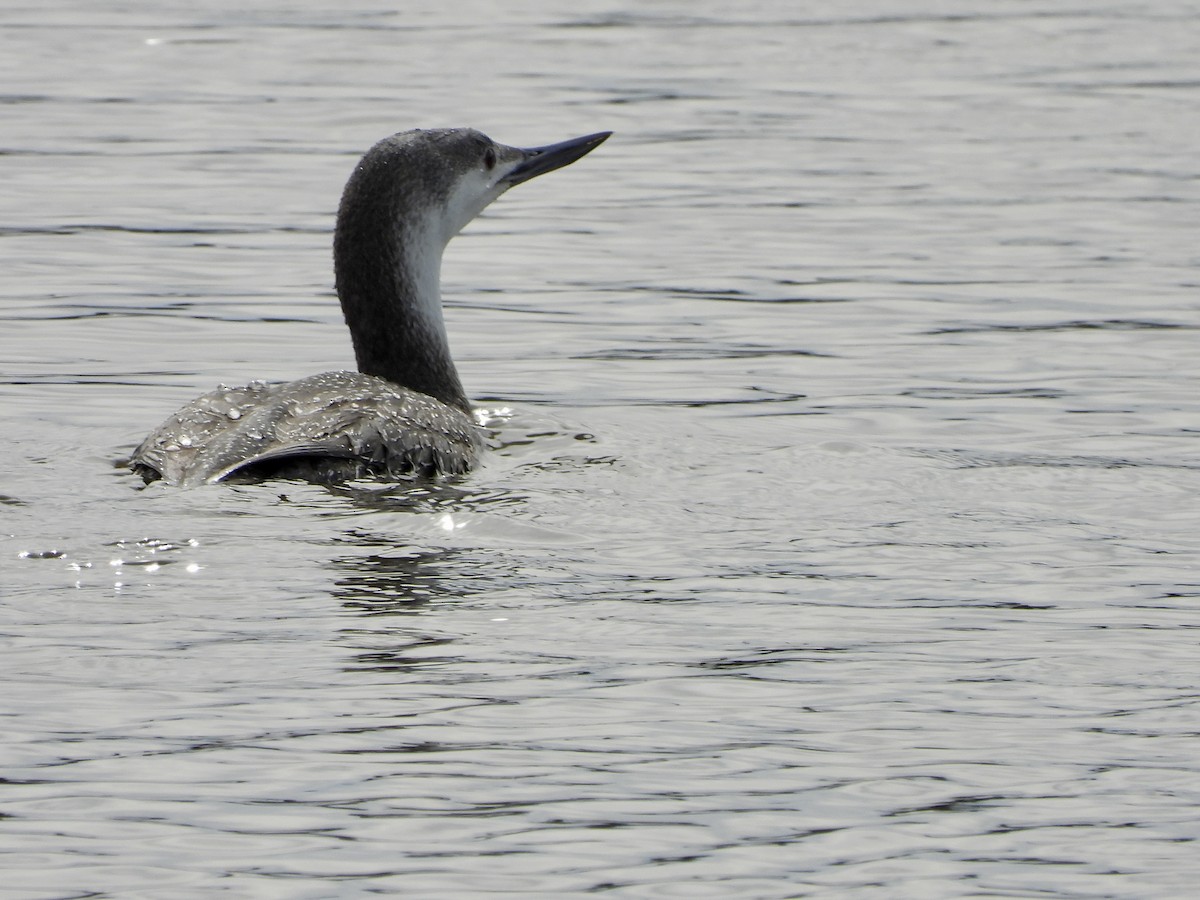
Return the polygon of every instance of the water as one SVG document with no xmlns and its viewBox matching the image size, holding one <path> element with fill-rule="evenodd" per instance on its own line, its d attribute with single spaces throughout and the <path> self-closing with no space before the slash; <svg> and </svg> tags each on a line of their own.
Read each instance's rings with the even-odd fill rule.
<svg viewBox="0 0 1200 900">
<path fill-rule="evenodd" d="M 1200 26 L 1189 3 L 861 2 L 833 10 L 793 3 L 469 3 L 397 13 L 394 3 L 307 7 L 128 2 L 103 10 L 43 1 L 3 13 L 0 406 L 8 460 L 1 475 L 0 868 L 6 898 L 579 895 L 634 897 L 944 896 L 1187 897 L 1197 876 L 1200 431 L 1196 225 Z M 461 124 L 525 146 L 613 128 L 599 152 L 504 197 L 450 247 L 444 275 L 452 340 L 468 392 L 503 415 L 503 447 L 467 482 L 424 490 L 270 484 L 181 491 L 141 484 L 115 463 L 172 410 L 220 382 L 290 378 L 349 365 L 350 347 L 331 288 L 329 234 L 339 191 L 358 154 L 400 128 Z"/>
</svg>

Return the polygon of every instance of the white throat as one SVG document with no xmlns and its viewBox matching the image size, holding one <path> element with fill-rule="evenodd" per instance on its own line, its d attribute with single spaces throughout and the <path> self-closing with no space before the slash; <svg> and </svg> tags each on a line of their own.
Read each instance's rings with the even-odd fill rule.
<svg viewBox="0 0 1200 900">
<path fill-rule="evenodd" d="M 412 301 L 412 311 L 425 327 L 430 337 L 440 337 L 443 343 L 447 341 L 443 315 L 440 288 L 440 275 L 443 255 L 447 241 L 443 237 L 439 228 L 424 225 L 410 228 L 408 236 L 402 246 L 399 264 L 405 269 L 400 282 L 409 284 L 413 292 Z"/>
</svg>

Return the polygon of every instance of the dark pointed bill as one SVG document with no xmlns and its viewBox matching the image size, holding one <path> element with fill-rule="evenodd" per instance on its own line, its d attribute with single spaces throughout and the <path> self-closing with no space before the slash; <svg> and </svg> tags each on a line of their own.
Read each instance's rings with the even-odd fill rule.
<svg viewBox="0 0 1200 900">
<path fill-rule="evenodd" d="M 601 132 L 541 147 L 524 149 L 525 159 L 503 179 L 511 186 L 521 183 L 574 162 L 598 146 L 609 136 L 612 132 Z"/>
</svg>

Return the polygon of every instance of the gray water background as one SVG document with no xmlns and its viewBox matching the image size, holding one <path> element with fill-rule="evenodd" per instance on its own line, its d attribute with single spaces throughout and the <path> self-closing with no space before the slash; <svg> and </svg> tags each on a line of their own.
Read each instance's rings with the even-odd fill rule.
<svg viewBox="0 0 1200 900">
<path fill-rule="evenodd" d="M 1200 377 L 1197 224 L 1200 211 L 1200 29 L 1194 3 L 1031 0 L 818 3 L 614 0 L 343 4 L 38 0 L 0 12 L 0 682 L 0 898 L 473 896 L 754 897 L 1190 897 L 1200 874 Z M 469 394 L 502 416 L 502 448 L 466 482 L 428 490 L 328 489 L 289 483 L 179 491 L 141 484 L 115 463 L 171 410 L 220 382 L 291 378 L 353 364 L 329 269 L 332 214 L 349 169 L 373 141 L 401 128 L 463 124 L 524 146 L 610 128 L 616 135 L 589 158 L 504 196 L 450 246 L 443 279 L 454 350 Z"/>
</svg>

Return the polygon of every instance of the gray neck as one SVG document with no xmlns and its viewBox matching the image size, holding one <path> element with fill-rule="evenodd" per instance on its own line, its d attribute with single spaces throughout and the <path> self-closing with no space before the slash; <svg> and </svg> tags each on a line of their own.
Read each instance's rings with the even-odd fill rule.
<svg viewBox="0 0 1200 900">
<path fill-rule="evenodd" d="M 431 228 L 420 228 L 404 218 L 393 196 L 353 188 L 353 182 L 341 201 L 334 242 L 334 261 L 336 288 L 351 335 L 359 371 L 431 396 L 470 414 L 471 410 L 451 356 L 442 316 L 440 292 L 440 267 L 445 241 Z"/>
</svg>

